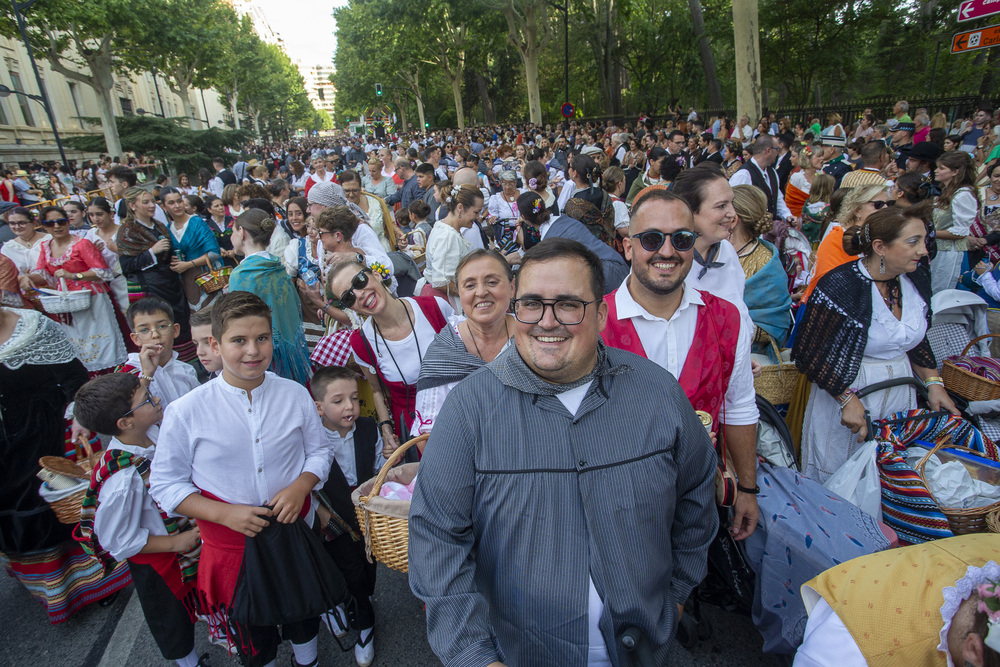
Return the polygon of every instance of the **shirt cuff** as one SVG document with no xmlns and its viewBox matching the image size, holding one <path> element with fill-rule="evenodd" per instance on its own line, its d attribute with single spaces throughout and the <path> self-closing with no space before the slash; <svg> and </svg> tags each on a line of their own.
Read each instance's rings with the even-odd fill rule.
<svg viewBox="0 0 1000 667">
<path fill-rule="evenodd" d="M 488 638 L 478 641 L 468 646 L 456 655 L 448 663 L 454 667 L 485 667 L 494 662 L 501 662 L 500 657 L 498 656 L 492 640 Z"/>
</svg>

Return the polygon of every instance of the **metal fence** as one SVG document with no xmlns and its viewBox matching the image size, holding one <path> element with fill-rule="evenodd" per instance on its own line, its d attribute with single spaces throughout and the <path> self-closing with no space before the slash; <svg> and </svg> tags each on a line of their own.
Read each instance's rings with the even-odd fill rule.
<svg viewBox="0 0 1000 667">
<path fill-rule="evenodd" d="M 859 120 L 866 109 L 871 109 L 877 120 L 884 121 L 893 116 L 893 107 L 898 100 L 903 99 L 897 96 L 877 96 L 833 104 L 812 104 L 796 106 L 784 106 L 766 110 L 775 113 L 777 119 L 788 117 L 792 123 L 802 122 L 808 125 L 811 118 L 818 118 L 825 127 L 827 114 L 835 112 L 841 116 L 843 125 L 847 127 Z M 993 108 L 1000 106 L 1000 95 L 985 99 L 976 94 L 969 93 L 964 95 L 940 97 L 922 97 L 906 98 L 909 105 L 909 114 L 912 118 L 917 108 L 926 108 L 930 115 L 940 112 L 945 113 L 950 123 L 971 114 L 981 103 L 989 104 Z M 604 124 L 609 121 L 621 126 L 633 126 L 639 116 L 619 115 L 608 115 L 575 119 L 579 125 L 589 121 Z M 719 116 L 724 110 L 729 118 L 734 118 L 735 112 L 732 108 L 698 110 L 699 117 L 706 121 Z M 654 123 L 662 124 L 672 116 L 650 116 Z M 752 124 L 758 119 L 751 119 Z"/>
</svg>

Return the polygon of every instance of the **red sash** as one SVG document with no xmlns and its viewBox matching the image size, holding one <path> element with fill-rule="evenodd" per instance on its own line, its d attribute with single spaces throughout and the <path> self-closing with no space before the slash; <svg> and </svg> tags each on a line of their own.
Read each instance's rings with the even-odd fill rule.
<svg viewBox="0 0 1000 667">
<path fill-rule="evenodd" d="M 678 381 L 695 410 L 708 411 L 716 425 L 735 363 L 735 354 L 739 331 L 740 317 L 737 308 L 730 303 L 698 289 L 705 306 L 698 306 L 698 314 L 694 338 Z M 642 344 L 631 319 L 618 319 L 615 300 L 617 290 L 603 297 L 609 308 L 607 324 L 601 335 L 607 345 L 646 357 Z"/>
</svg>

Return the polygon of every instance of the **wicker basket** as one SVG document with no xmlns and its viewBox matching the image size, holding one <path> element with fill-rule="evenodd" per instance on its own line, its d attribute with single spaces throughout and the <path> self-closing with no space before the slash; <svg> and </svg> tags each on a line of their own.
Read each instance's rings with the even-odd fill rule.
<svg viewBox="0 0 1000 667">
<path fill-rule="evenodd" d="M 947 517 L 951 530 L 955 536 L 976 533 L 990 532 L 987 522 L 987 516 L 1000 510 L 1000 501 L 996 502 L 982 507 L 964 509 L 960 508 L 946 508 L 939 505 L 939 509 Z M 982 457 L 981 453 L 969 448 L 951 444 L 949 439 L 939 442 L 925 455 L 921 459 L 914 468 L 929 493 L 933 496 L 924 476 L 924 468 L 927 461 L 940 450 L 944 448 L 970 453 L 976 456 Z"/>
<path fill-rule="evenodd" d="M 74 443 L 78 463 L 75 464 L 64 457 L 52 456 L 40 457 L 39 462 L 40 467 L 55 473 L 84 480 L 89 480 L 94 466 L 101 457 L 103 452 L 93 452 L 91 445 L 82 435 L 79 440 Z M 83 485 L 79 490 L 50 502 L 50 506 L 60 523 L 72 525 L 79 523 L 82 503 L 89 485 Z"/>
<path fill-rule="evenodd" d="M 1000 533 L 1000 509 L 997 509 L 988 514 L 986 520 L 987 527 L 991 533 Z"/>
<path fill-rule="evenodd" d="M 755 392 L 773 405 L 784 405 L 789 404 L 794 394 L 799 375 L 799 372 L 794 363 L 782 363 L 781 353 L 773 338 L 767 337 L 779 363 L 760 367 L 760 375 L 754 379 Z"/>
<path fill-rule="evenodd" d="M 87 290 L 69 290 L 65 279 L 60 279 L 60 290 L 54 290 L 43 288 L 39 288 L 40 295 L 38 299 L 45 311 L 51 314 L 65 314 L 87 310 L 91 303 L 91 292 Z"/>
<path fill-rule="evenodd" d="M 352 496 L 360 526 L 364 535 L 367 555 L 393 569 L 408 573 L 408 520 L 410 501 L 394 500 L 380 497 L 379 492 L 386 480 L 407 484 L 417 475 L 418 463 L 405 464 L 397 468 L 393 467 L 410 447 L 427 440 L 430 435 L 422 435 L 406 442 L 392 453 L 375 478 L 362 484 L 355 489 Z"/>
<path fill-rule="evenodd" d="M 232 270 L 229 266 L 203 273 L 203 274 L 195 278 L 195 281 L 205 294 L 211 294 L 227 288 Z"/>
<path fill-rule="evenodd" d="M 1000 384 L 971 372 L 957 367 L 951 360 L 944 360 L 942 368 L 941 377 L 947 390 L 952 393 L 970 401 L 979 401 L 1000 399 Z M 994 337 L 1000 337 L 1000 334 L 987 334 L 975 338 L 967 345 L 960 356 L 966 356 L 975 343 L 985 338 Z"/>
</svg>

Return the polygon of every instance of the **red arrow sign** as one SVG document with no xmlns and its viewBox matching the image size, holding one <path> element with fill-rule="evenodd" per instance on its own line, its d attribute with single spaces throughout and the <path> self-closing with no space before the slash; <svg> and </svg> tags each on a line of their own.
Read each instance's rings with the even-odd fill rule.
<svg viewBox="0 0 1000 667">
<path fill-rule="evenodd" d="M 991 47 L 1000 45 L 1000 24 L 958 33 L 954 34 L 951 50 L 952 54 L 962 53 Z"/>
<path fill-rule="evenodd" d="M 957 20 L 959 23 L 978 19 L 1000 13 L 1000 0 L 965 0 L 959 5 Z"/>
</svg>

